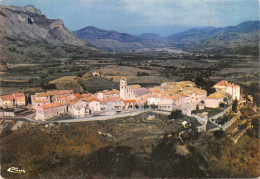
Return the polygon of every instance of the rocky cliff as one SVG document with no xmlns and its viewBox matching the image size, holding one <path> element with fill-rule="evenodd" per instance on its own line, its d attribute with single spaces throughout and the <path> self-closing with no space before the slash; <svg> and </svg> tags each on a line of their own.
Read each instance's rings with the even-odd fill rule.
<svg viewBox="0 0 260 179">
<path fill-rule="evenodd" d="M 1 42 L 0 47 L 1 57 L 0 57 L 2 61 L 11 62 L 27 60 L 38 60 L 47 58 L 58 57 L 88 56 L 97 49 L 92 46 L 92 45 L 74 35 L 71 31 L 64 26 L 62 20 L 56 19 L 49 19 L 41 13 L 41 11 L 32 6 L 19 7 L 13 6 L 0 6 L 0 38 Z"/>
</svg>

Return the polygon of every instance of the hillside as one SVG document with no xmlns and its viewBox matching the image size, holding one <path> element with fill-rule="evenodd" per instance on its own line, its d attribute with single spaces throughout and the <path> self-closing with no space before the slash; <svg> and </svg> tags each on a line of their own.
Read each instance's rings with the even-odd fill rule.
<svg viewBox="0 0 260 179">
<path fill-rule="evenodd" d="M 259 21 L 248 21 L 240 24 L 236 26 L 232 26 L 221 28 L 208 27 L 204 28 L 196 28 L 192 29 L 169 36 L 166 40 L 167 45 L 178 47 L 188 51 L 195 51 L 216 53 L 225 54 L 232 54 L 255 55 L 259 54 Z"/>
<path fill-rule="evenodd" d="M 77 36 L 93 44 L 98 47 L 111 50 L 131 50 L 140 48 L 144 48 L 159 47 L 160 45 L 158 39 L 150 38 L 144 38 L 141 36 L 136 36 L 124 33 L 120 33 L 116 31 L 112 30 L 111 31 L 105 30 L 90 26 L 84 28 L 74 32 Z"/>
<path fill-rule="evenodd" d="M 41 11 L 32 6 L 19 7 L 13 6 L 0 6 L 0 38 L 1 42 L 0 46 L 1 50 L 1 60 L 4 61 L 9 62 L 46 59 L 53 57 L 72 57 L 76 54 L 80 54 L 80 56 L 87 56 L 91 54 L 96 49 L 91 45 L 83 40 L 74 35 L 71 31 L 64 26 L 62 20 L 54 19 L 49 19 L 41 13 Z"/>
</svg>

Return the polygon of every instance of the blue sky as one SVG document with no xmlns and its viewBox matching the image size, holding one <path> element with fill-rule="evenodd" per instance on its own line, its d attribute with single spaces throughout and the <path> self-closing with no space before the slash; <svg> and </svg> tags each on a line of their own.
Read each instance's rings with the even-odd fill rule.
<svg viewBox="0 0 260 179">
<path fill-rule="evenodd" d="M 93 26 L 108 30 L 116 30 L 120 32 L 124 32 L 134 34 L 138 34 L 150 32 L 157 33 L 163 36 L 169 35 L 173 33 L 193 27 L 201 27 L 210 26 L 221 27 L 233 25 L 236 25 L 242 22 L 252 20 L 259 20 L 259 0 L 3 0 L 3 5 L 15 5 L 19 6 L 32 5 L 39 9 L 49 18 L 57 18 L 62 19 L 64 23 L 69 29 L 76 30 L 88 26 Z"/>
</svg>

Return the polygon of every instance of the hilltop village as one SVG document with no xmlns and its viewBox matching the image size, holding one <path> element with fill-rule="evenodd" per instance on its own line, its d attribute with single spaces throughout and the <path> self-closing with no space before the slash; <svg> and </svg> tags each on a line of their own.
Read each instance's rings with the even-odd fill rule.
<svg viewBox="0 0 260 179">
<path fill-rule="evenodd" d="M 93 94 L 89 93 L 78 94 L 80 93 L 73 93 L 73 90 L 59 90 L 36 93 L 29 98 L 29 97 L 22 93 L 14 93 L 9 95 L 1 96 L 0 101 L 0 105 L 2 109 L 0 113 L 2 117 L 9 117 L 22 116 L 24 110 L 28 110 L 33 112 L 31 118 L 42 121 L 51 120 L 55 117 L 68 114 L 74 118 L 90 118 L 94 116 L 111 116 L 119 114 L 125 114 L 125 116 L 134 112 L 141 112 L 147 110 L 163 112 L 166 111 L 170 112 L 176 110 L 181 110 L 182 114 L 197 119 L 197 127 L 199 131 L 205 131 L 208 119 L 208 112 L 203 111 L 204 108 L 211 109 L 221 109 L 214 119 L 222 116 L 231 109 L 232 101 L 237 100 L 239 104 L 244 101 L 240 94 L 240 86 L 225 81 L 221 81 L 214 85 L 216 92 L 207 96 L 207 91 L 196 87 L 195 83 L 189 81 L 173 82 L 165 82 L 158 86 L 151 88 L 144 88 L 139 85 L 128 85 L 126 79 L 122 78 L 120 81 L 120 90 L 112 89 L 111 91 L 105 90 Z"/>
</svg>

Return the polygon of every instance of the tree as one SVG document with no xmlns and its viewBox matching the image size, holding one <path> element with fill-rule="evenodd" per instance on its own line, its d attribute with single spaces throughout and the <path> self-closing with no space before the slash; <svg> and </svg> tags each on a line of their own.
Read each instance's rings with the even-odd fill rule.
<svg viewBox="0 0 260 179">
<path fill-rule="evenodd" d="M 223 108 L 225 105 L 225 103 L 221 102 L 220 104 L 219 102 L 219 107 Z"/>
<path fill-rule="evenodd" d="M 233 102 L 232 106 L 232 110 L 233 112 L 237 112 L 237 110 L 238 100 L 236 98 Z"/>
<path fill-rule="evenodd" d="M 146 102 L 144 105 L 144 108 L 148 108 L 149 107 Z"/>
<path fill-rule="evenodd" d="M 83 75 L 83 73 L 79 72 L 78 74 L 77 72 L 77 77 L 82 77 Z"/>
<path fill-rule="evenodd" d="M 149 106 L 153 109 L 159 108 L 158 107 L 158 105 L 152 104 Z"/>
<path fill-rule="evenodd" d="M 167 117 L 170 119 L 179 119 L 183 117 L 184 117 L 184 116 L 181 110 L 172 110 L 171 114 Z"/>
</svg>

